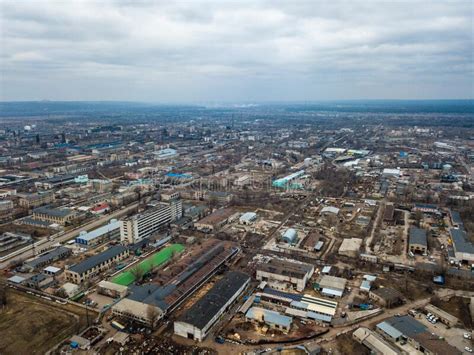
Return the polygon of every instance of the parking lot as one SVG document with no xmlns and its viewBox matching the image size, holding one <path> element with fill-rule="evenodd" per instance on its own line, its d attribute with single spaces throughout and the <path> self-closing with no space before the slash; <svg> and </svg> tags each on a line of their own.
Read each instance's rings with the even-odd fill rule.
<svg viewBox="0 0 474 355">
<path fill-rule="evenodd" d="M 473 348 L 472 341 L 463 337 L 464 333 L 472 333 L 469 331 L 464 329 L 458 328 L 449 328 L 442 323 L 438 321 L 437 323 L 433 324 L 426 319 L 426 315 L 422 314 L 417 314 L 419 315 L 415 318 L 427 327 L 430 331 L 439 335 L 443 337 L 448 343 L 464 353 L 469 354 L 465 351 L 465 347 Z"/>
</svg>

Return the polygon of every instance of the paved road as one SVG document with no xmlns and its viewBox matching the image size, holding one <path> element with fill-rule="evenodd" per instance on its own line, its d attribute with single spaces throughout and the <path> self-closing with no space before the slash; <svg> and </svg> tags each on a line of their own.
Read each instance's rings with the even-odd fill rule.
<svg viewBox="0 0 474 355">
<path fill-rule="evenodd" d="M 0 265 L 0 269 L 8 267 L 11 262 L 16 261 L 22 261 L 27 259 L 37 254 L 39 250 L 43 250 L 51 248 L 54 244 L 58 243 L 62 243 L 74 238 L 83 230 L 90 230 L 98 227 L 106 223 L 110 220 L 115 218 L 119 218 L 134 209 L 138 207 L 138 202 L 133 204 L 126 207 L 103 216 L 98 219 L 94 220 L 87 224 L 81 226 L 70 231 L 64 233 L 62 232 L 52 236 L 50 239 L 39 246 L 35 248 L 36 253 L 34 253 L 33 249 L 28 249 L 22 253 L 15 256 L 4 261 Z"/>
</svg>

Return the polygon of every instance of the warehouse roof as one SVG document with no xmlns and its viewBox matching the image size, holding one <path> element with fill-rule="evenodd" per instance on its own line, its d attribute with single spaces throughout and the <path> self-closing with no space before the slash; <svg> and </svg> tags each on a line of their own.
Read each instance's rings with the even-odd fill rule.
<svg viewBox="0 0 474 355">
<path fill-rule="evenodd" d="M 456 252 L 466 253 L 470 253 L 474 254 L 474 246 L 471 242 L 467 240 L 467 233 L 462 229 L 451 228 L 450 231 L 451 238 L 453 242 L 453 246 Z"/>
<path fill-rule="evenodd" d="M 427 245 L 427 235 L 426 230 L 414 227 L 410 227 L 409 240 L 409 244 L 417 244 L 422 245 L 426 247 Z"/>
<path fill-rule="evenodd" d="M 42 207 L 34 208 L 33 213 L 45 214 L 48 215 L 55 217 L 65 217 L 74 213 L 70 209 L 64 208 L 52 208 L 46 206 Z"/>
<path fill-rule="evenodd" d="M 186 312 L 178 321 L 188 323 L 200 329 L 205 328 L 234 295 L 250 280 L 250 277 L 244 273 L 232 271 L 228 273 L 220 280 L 200 299 L 189 309 Z"/>
<path fill-rule="evenodd" d="M 257 267 L 257 271 L 261 271 L 285 276 L 300 278 L 304 278 L 308 273 L 311 273 L 314 268 L 313 266 L 308 264 L 288 261 L 284 260 L 271 259 L 268 263 L 260 263 Z"/>
<path fill-rule="evenodd" d="M 277 325 L 285 328 L 289 328 L 291 326 L 293 318 L 281 314 L 277 312 L 258 307 L 251 307 L 246 314 L 246 318 L 254 319 L 259 321 L 263 321 L 268 324 Z"/>
<path fill-rule="evenodd" d="M 81 274 L 110 259 L 126 251 L 128 249 L 121 245 L 116 245 L 99 254 L 90 257 L 81 262 L 70 267 L 69 270 L 77 273 Z"/>
<path fill-rule="evenodd" d="M 404 316 L 396 316 L 388 319 L 383 323 L 387 323 L 405 336 L 412 337 L 417 334 L 425 332 L 428 329 L 424 325 L 416 320 L 410 316 L 406 315 Z"/>
<path fill-rule="evenodd" d="M 82 231 L 78 237 L 75 239 L 79 239 L 89 241 L 111 232 L 115 230 L 120 229 L 121 222 L 116 220 L 112 220 L 109 224 L 106 225 L 96 229 L 89 232 Z"/>
</svg>

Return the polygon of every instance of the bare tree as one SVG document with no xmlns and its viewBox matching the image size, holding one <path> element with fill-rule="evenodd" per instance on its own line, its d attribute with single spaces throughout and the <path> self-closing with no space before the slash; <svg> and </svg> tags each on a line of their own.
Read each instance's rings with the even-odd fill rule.
<svg viewBox="0 0 474 355">
<path fill-rule="evenodd" d="M 149 304 L 147 305 L 146 314 L 147 318 L 150 322 L 151 328 L 154 328 L 156 324 L 160 317 L 160 313 L 157 307 L 151 304 Z"/>
<path fill-rule="evenodd" d="M 135 283 L 136 282 L 141 282 L 144 276 L 144 272 L 142 268 L 141 269 L 138 265 L 130 269 L 130 273 L 133 275 Z"/>
</svg>

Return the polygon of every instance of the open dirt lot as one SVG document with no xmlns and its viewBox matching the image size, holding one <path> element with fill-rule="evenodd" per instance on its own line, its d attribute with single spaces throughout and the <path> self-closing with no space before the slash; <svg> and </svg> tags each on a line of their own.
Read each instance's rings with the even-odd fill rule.
<svg viewBox="0 0 474 355">
<path fill-rule="evenodd" d="M 10 289 L 8 291 L 8 302 L 6 307 L 0 310 L 0 354 L 42 354 L 55 345 L 66 338 L 83 329 L 86 323 L 85 310 L 70 305 L 57 307 L 51 302 Z"/>
</svg>

